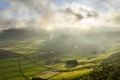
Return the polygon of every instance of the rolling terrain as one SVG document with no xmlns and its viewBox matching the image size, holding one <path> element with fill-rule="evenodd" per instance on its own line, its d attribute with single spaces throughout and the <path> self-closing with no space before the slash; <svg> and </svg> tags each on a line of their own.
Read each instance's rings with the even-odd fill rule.
<svg viewBox="0 0 120 80">
<path fill-rule="evenodd" d="M 34 38 L 27 35 L 26 36 L 28 37 L 24 37 L 25 35 L 23 37 L 20 35 L 16 39 L 16 35 L 12 36 L 13 37 L 9 36 L 3 38 L 2 35 L 8 35 L 8 32 L 6 32 L 1 35 L 0 42 L 1 43 L 0 48 L 0 76 L 1 74 L 0 79 L 3 80 L 19 80 L 32 79 L 32 77 L 36 77 L 44 79 L 53 80 L 80 80 L 78 79 L 86 80 L 87 77 L 87 79 L 88 80 L 101 80 L 101 78 L 99 79 L 94 79 L 94 77 L 93 73 L 99 73 L 99 67 L 104 67 L 103 63 L 108 64 L 115 66 L 117 65 L 119 67 L 118 63 L 117 62 L 119 59 L 120 50 L 119 31 L 110 31 L 94 32 L 80 33 L 79 35 L 79 32 L 74 35 L 66 33 L 65 34 L 63 30 L 63 33 L 59 35 L 55 33 L 53 38 L 49 40 L 49 37 L 47 33 L 42 33 L 45 37 L 38 35 L 34 36 Z M 76 67 L 71 68 L 67 68 L 65 65 L 67 60 L 77 60 L 78 64 Z M 18 34 L 22 31 L 17 31 L 16 34 Z M 111 74 L 114 77 L 113 71 Z M 111 75 L 108 72 L 109 76 Z M 14 28 L 13 31 L 11 32 L 14 32 Z M 105 79 L 102 80 L 106 80 L 106 77 Z M 31 33 L 31 32 L 32 31 L 28 32 Z M 9 34 L 11 33 L 12 34 L 10 31 Z M 117 63 L 115 64 L 112 63 Z"/>
</svg>

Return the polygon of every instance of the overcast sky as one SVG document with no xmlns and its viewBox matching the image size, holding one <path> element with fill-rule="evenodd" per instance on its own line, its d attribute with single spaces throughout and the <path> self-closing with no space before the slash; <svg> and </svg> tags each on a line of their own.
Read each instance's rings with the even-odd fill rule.
<svg viewBox="0 0 120 80">
<path fill-rule="evenodd" d="M 0 0 L 0 30 L 12 28 L 20 28 L 25 27 L 32 28 L 36 28 L 38 29 L 43 28 L 49 31 L 51 31 L 57 28 L 63 28 L 67 27 L 80 29 L 87 30 L 94 26 L 95 27 L 109 26 L 112 27 L 119 27 L 120 25 L 120 0 Z"/>
</svg>

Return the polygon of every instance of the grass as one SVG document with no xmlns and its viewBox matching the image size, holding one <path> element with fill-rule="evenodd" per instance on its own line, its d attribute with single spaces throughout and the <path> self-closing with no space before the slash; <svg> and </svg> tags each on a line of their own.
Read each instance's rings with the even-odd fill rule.
<svg viewBox="0 0 120 80">
<path fill-rule="evenodd" d="M 89 73 L 89 72 L 93 70 L 91 69 L 85 69 L 81 70 L 78 70 L 70 72 L 64 72 L 48 80 L 72 80 L 76 78 L 81 76 L 82 75 Z"/>
<path fill-rule="evenodd" d="M 12 80 L 25 80 L 25 79 L 22 75 L 21 77 L 19 76 L 20 77 L 16 77 L 9 79 Z"/>
<path fill-rule="evenodd" d="M 48 65 L 45 63 L 46 59 L 43 59 L 39 54 L 43 54 L 45 53 L 40 53 L 39 48 L 39 46 L 43 44 L 45 42 L 43 41 L 37 40 L 34 42 L 22 42 L 18 44 L 14 45 L 11 47 L 5 47 L 2 49 L 9 50 L 15 52 L 19 54 L 24 54 L 27 58 L 23 57 L 25 56 L 19 58 L 20 60 L 21 68 L 24 74 L 29 77 L 32 76 L 36 75 L 40 77 L 44 77 L 53 76 L 49 80 L 74 80 L 76 78 L 80 77 L 81 75 L 88 74 L 91 70 L 92 72 L 92 67 L 99 65 L 99 61 L 107 58 L 111 55 L 119 51 L 117 50 L 116 49 L 114 45 L 110 50 L 109 50 L 103 54 L 101 55 L 96 56 L 90 59 L 79 57 L 83 54 L 81 54 L 78 56 L 76 55 L 75 57 L 71 55 L 66 57 L 57 56 L 54 58 L 52 59 L 59 59 L 64 62 L 54 64 L 50 64 Z M 5 80 L 24 80 L 24 78 L 20 72 L 19 69 L 18 65 L 18 61 L 17 58 L 9 58 L 5 59 L 1 59 L 0 62 L 0 79 Z M 80 64 L 76 67 L 72 68 L 66 68 L 65 65 L 65 61 L 68 60 L 73 60 L 71 59 L 76 59 L 80 62 L 84 62 L 86 64 Z M 59 74 L 58 75 L 55 74 L 59 73 L 59 72 L 55 71 L 57 72 L 50 71 L 46 68 L 40 65 L 48 66 L 46 67 L 51 68 L 53 68 L 55 70 L 62 70 L 64 71 Z M 37 53 L 35 52 L 39 51 L 38 54 L 31 54 L 32 53 Z M 40 73 L 44 73 L 44 76 L 43 74 L 41 75 Z M 97 63 L 92 63 L 95 61 Z M 67 70 L 65 73 L 64 69 L 65 70 Z M 87 56 L 86 53 L 85 56 Z M 88 56 L 90 56 L 89 54 Z M 56 75 L 55 77 L 54 75 Z M 89 67 L 91 68 L 88 68 Z"/>
<path fill-rule="evenodd" d="M 23 70 L 23 71 L 26 76 L 30 76 L 34 74 L 39 73 L 45 70 L 46 70 L 46 68 L 40 67 L 33 67 L 35 68 L 26 69 L 28 70 Z"/>
<path fill-rule="evenodd" d="M 0 64 L 3 64 L 1 65 L 0 66 L 0 76 L 1 74 L 0 79 L 5 80 L 3 79 L 8 80 L 24 80 L 24 78 L 20 72 L 19 70 L 17 58 L 8 58 L 6 59 L 2 59 L 0 60 Z M 33 62 L 31 62 L 23 57 L 18 58 L 20 59 L 21 68 L 24 74 L 29 77 L 30 76 L 37 73 L 41 73 L 43 71 L 47 69 L 48 68 L 46 68 L 42 66 L 39 65 L 44 65 L 45 63 L 45 61 L 40 59 L 33 58 L 31 59 Z M 48 65 L 49 69 L 50 68 L 57 66 L 57 64 L 53 65 Z M 34 61 L 36 63 L 33 63 Z M 45 66 L 47 66 L 46 64 Z"/>
<path fill-rule="evenodd" d="M 65 70 L 69 70 L 67 72 L 63 72 L 58 75 L 55 76 L 49 79 L 50 80 L 76 80 L 77 77 L 77 80 L 78 80 L 78 77 L 79 79 L 81 75 L 88 74 L 91 70 L 92 72 L 92 68 L 95 66 L 98 66 L 100 61 L 105 59 L 112 55 L 113 54 L 117 53 L 118 52 L 120 51 L 118 50 L 111 50 L 113 51 L 109 50 L 108 51 L 101 55 L 94 57 L 90 59 L 85 58 L 87 59 L 79 59 L 79 62 L 83 62 L 86 64 L 78 65 L 77 67 L 68 69 L 63 66 L 65 65 L 63 65 L 57 68 L 59 68 Z M 91 66 L 90 68 L 86 68 L 90 66 Z M 94 62 L 96 63 L 93 63 Z"/>
<path fill-rule="evenodd" d="M 37 40 L 35 41 L 30 40 L 26 41 L 22 41 L 11 46 L 1 48 L 1 49 L 14 52 L 18 54 L 29 54 L 34 53 L 39 50 L 39 46 L 43 44 L 44 42 L 44 40 Z"/>
<path fill-rule="evenodd" d="M 68 68 L 65 68 L 65 64 L 64 63 L 60 63 L 60 64 L 50 64 L 50 65 L 45 65 L 45 61 L 38 58 L 36 58 L 31 55 L 27 56 L 30 60 L 28 60 L 26 58 L 22 57 L 19 58 L 20 60 L 21 67 L 23 72 L 24 72 L 24 74 L 29 77 L 30 76 L 34 75 L 35 73 L 37 75 L 47 69 L 39 65 L 44 65 L 50 68 L 57 69 L 57 70 L 68 70 L 68 72 L 63 72 L 60 74 L 56 76 L 51 78 L 50 80 L 62 80 L 62 79 L 65 79 L 66 80 L 74 79 L 75 77 L 79 77 L 80 75 L 83 75 L 89 73 L 92 70 L 92 68 L 89 69 L 85 67 L 94 66 L 98 64 L 93 64 L 93 63 L 87 63 L 83 65 L 79 65 L 76 67 L 75 68 L 70 68 L 69 70 Z M 21 75 L 21 73 L 19 72 L 19 67 L 18 66 L 17 58 L 9 58 L 9 59 L 3 59 L 3 60 L 0 60 L 0 64 L 3 64 L 3 65 L 0 65 L 1 68 L 0 68 L 1 72 L 0 72 L 0 75 L 3 77 L 0 77 L 0 79 L 6 79 L 7 80 L 8 77 L 9 80 L 15 80 L 16 79 L 16 80 L 20 80 L 20 79 L 23 80 L 24 77 Z M 90 61 L 95 61 L 106 58 L 108 56 L 108 54 L 110 55 L 113 54 L 113 52 L 107 54 L 104 54 L 104 55 L 100 56 L 97 57 L 97 58 L 92 58 L 93 59 L 87 60 L 87 59 L 82 60 L 82 59 L 78 61 L 83 61 L 83 62 L 90 62 Z M 47 76 L 53 76 L 53 75 L 56 75 L 57 72 L 53 73 L 53 72 L 49 71 L 46 73 L 46 75 L 44 75 L 43 77 L 47 77 Z M 31 59 L 33 62 L 30 62 Z M 42 75 L 39 75 L 39 76 L 42 76 Z M 35 62 L 34 64 L 33 62 Z M 14 73 L 13 71 L 15 71 Z M 2 73 L 4 73 L 3 75 Z M 11 66 L 9 67 L 9 66 Z M 4 63 L 4 64 L 3 63 Z M 7 66 L 8 66 L 8 67 Z M 13 73 L 12 73 L 13 72 Z M 49 72 L 50 72 L 50 73 Z M 36 73 L 37 73 L 37 74 Z"/>
</svg>

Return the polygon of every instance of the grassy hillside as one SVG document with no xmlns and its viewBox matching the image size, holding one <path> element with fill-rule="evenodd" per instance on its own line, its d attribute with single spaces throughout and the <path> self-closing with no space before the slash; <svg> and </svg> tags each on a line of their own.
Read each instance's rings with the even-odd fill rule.
<svg viewBox="0 0 120 80">
<path fill-rule="evenodd" d="M 65 33 L 66 32 L 62 31 L 63 33 L 59 34 L 59 35 L 55 33 L 53 38 L 49 39 L 49 35 L 47 33 L 47 37 L 41 37 L 38 35 L 33 38 L 29 37 L 22 37 L 26 39 L 21 39 L 20 37 L 16 38 L 15 39 L 16 35 L 12 36 L 14 38 L 7 39 L 8 37 L 7 38 L 8 33 L 5 38 L 0 39 L 0 55 L 2 55 L 0 59 L 0 79 L 3 80 L 24 80 L 29 78 L 30 79 L 33 77 L 37 77 L 50 80 L 77 80 L 81 79 L 86 80 L 86 78 L 89 80 L 102 80 L 101 78 L 96 79 L 96 75 L 98 75 L 105 72 L 104 68 L 109 72 L 104 75 L 102 75 L 108 78 L 108 75 L 111 79 L 109 80 L 114 80 L 113 78 L 115 74 L 117 74 L 120 72 L 116 72 L 116 70 L 115 66 L 119 66 L 117 62 L 118 61 L 119 61 L 118 55 L 119 57 L 120 41 L 118 36 L 119 32 L 104 32 L 102 33 L 98 31 L 99 32 L 86 32 L 88 33 L 81 32 L 83 33 L 76 32 L 76 34 Z M 76 67 L 68 68 L 65 66 L 67 60 L 77 60 L 78 64 Z M 112 70 L 114 71 L 110 71 L 105 68 L 109 68 L 113 65 Z M 111 66 L 107 66 L 103 64 L 108 64 Z M 107 78 L 103 79 L 103 80 L 107 80 L 105 79 Z M 10 34 L 12 35 L 11 31 Z M 17 30 L 16 33 L 17 35 Z"/>
<path fill-rule="evenodd" d="M 0 64 L 3 64 L 0 67 L 1 70 L 0 75 L 3 75 L 0 78 L 0 79 L 11 80 L 23 80 L 27 77 L 28 78 L 33 77 L 37 77 L 46 78 L 50 80 L 78 80 L 83 77 L 84 78 L 83 76 L 87 74 L 88 75 L 92 73 L 95 69 L 94 67 L 97 67 L 99 70 L 99 67 L 104 67 L 100 64 L 105 61 L 110 63 L 111 64 L 115 63 L 117 59 L 118 61 L 119 59 L 119 55 L 117 50 L 111 50 L 102 55 L 94 57 L 82 58 L 77 58 L 77 59 L 80 64 L 77 66 L 73 68 L 67 68 L 65 67 L 65 63 L 64 61 L 68 60 L 66 59 L 61 59 L 61 61 L 56 63 L 50 64 L 52 63 L 46 63 L 47 61 L 47 59 L 42 58 L 43 57 L 38 57 L 39 53 L 38 55 L 36 54 L 27 55 L 19 57 L 14 58 L 10 58 L 2 59 L 0 60 Z M 69 58 L 68 59 L 69 61 Z"/>
</svg>

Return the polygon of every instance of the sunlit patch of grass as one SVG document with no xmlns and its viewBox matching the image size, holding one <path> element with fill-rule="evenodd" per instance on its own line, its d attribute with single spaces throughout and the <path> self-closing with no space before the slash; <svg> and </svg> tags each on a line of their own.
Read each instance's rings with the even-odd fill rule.
<svg viewBox="0 0 120 80">
<path fill-rule="evenodd" d="M 60 74 L 58 73 L 60 72 L 50 71 L 44 71 L 43 73 L 39 73 L 42 75 L 37 74 L 40 75 L 37 77 L 44 78 L 42 79 L 47 78 L 48 78 L 54 75 Z"/>
<path fill-rule="evenodd" d="M 118 53 L 116 52 L 120 52 L 116 50 L 114 51 L 108 51 L 105 53 L 101 55 L 95 57 L 89 60 L 85 59 L 84 62 L 89 62 L 102 60 L 107 58 L 113 54 Z"/>
<path fill-rule="evenodd" d="M 24 80 L 26 79 L 22 76 L 20 77 L 15 77 L 8 80 Z"/>
<path fill-rule="evenodd" d="M 78 70 L 70 72 L 64 72 L 48 80 L 73 80 L 80 77 L 81 76 L 86 74 L 90 72 L 91 71 L 93 70 L 91 69 L 85 69 L 81 70 Z"/>
<path fill-rule="evenodd" d="M 88 63 L 87 64 L 81 65 L 76 66 L 75 68 L 71 68 L 70 70 L 82 69 L 83 68 L 92 67 L 98 64 Z"/>
<path fill-rule="evenodd" d="M 24 70 L 23 71 L 26 76 L 29 76 L 34 74 L 39 73 L 45 70 L 46 70 L 46 68 L 40 67 L 35 67 L 30 69 Z"/>
<path fill-rule="evenodd" d="M 44 42 L 44 40 L 38 40 L 34 41 L 25 41 L 17 43 L 12 46 L 8 46 L 7 48 L 7 46 L 2 48 L 1 49 L 14 52 L 18 54 L 29 54 L 34 53 L 39 50 L 40 44 L 41 46 Z"/>
</svg>

